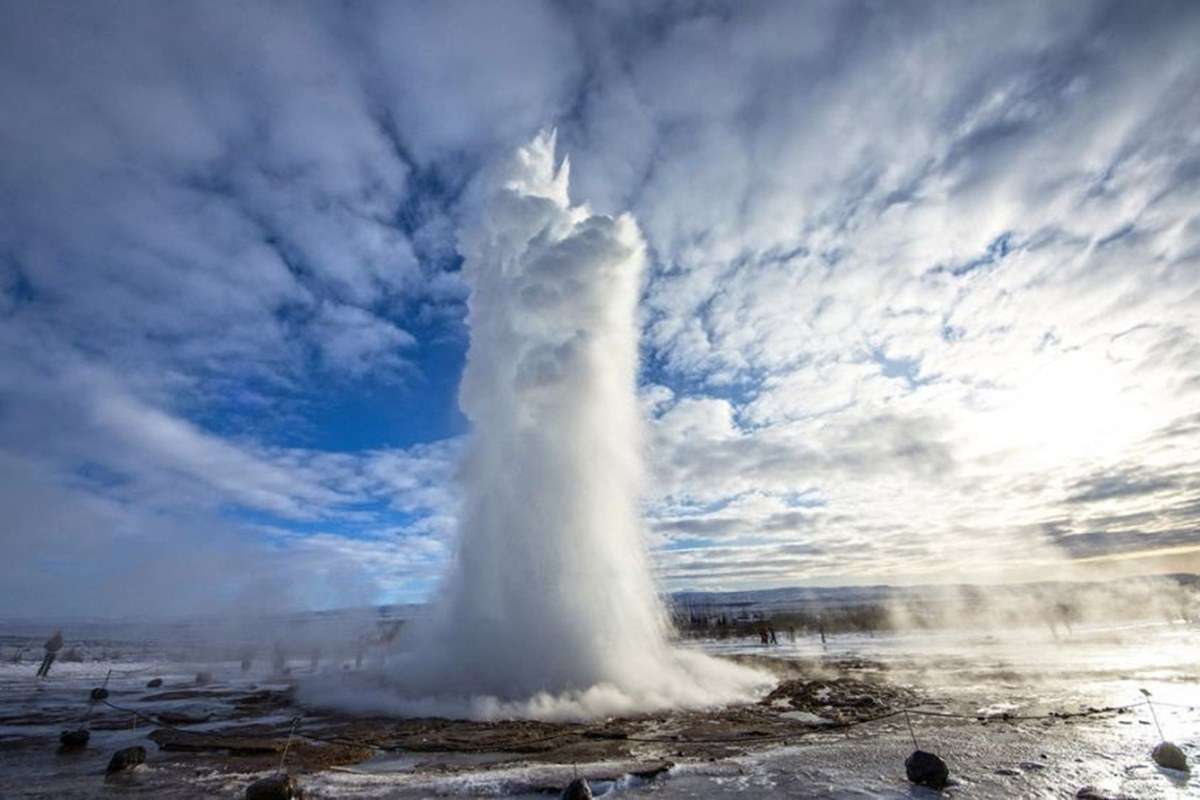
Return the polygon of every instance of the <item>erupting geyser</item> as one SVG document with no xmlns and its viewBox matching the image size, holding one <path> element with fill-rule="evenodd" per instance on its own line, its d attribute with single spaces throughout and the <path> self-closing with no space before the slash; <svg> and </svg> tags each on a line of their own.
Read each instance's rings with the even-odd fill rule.
<svg viewBox="0 0 1200 800">
<path fill-rule="evenodd" d="M 599 216 L 568 201 L 568 163 L 556 164 L 554 135 L 546 132 L 483 178 L 479 206 L 459 236 L 469 288 L 470 345 L 459 400 L 474 429 L 462 473 L 464 500 L 456 559 L 428 618 L 417 624 L 409 639 L 410 653 L 394 666 L 387 698 L 361 698 L 351 703 L 409 713 L 567 718 L 669 707 L 726 703 L 751 698 L 769 679 L 758 673 L 699 654 L 675 649 L 667 642 L 668 622 L 652 581 L 642 539 L 638 502 L 643 480 L 642 423 L 636 392 L 638 354 L 636 313 L 645 247 L 633 218 Z"/>
</svg>

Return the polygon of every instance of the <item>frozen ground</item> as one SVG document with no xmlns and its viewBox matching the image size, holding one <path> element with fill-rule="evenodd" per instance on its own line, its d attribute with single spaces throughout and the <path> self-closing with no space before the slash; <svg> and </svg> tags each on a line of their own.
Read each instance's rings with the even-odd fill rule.
<svg viewBox="0 0 1200 800">
<path fill-rule="evenodd" d="M 1025 716 L 1138 703 L 1141 687 L 1152 691 L 1165 732 L 1195 761 L 1200 757 L 1200 630 L 1181 624 L 1080 629 L 1056 642 L 1043 630 L 997 636 L 929 633 L 833 638 L 825 648 L 811 638 L 766 649 L 751 641 L 689 644 L 725 656 L 769 659 L 798 692 L 749 709 L 605 721 L 589 726 L 554 726 L 543 723 L 444 723 L 341 719 L 292 705 L 287 686 L 306 677 L 309 661 L 294 660 L 291 676 L 271 676 L 261 662 L 244 674 L 235 661 L 197 661 L 197 652 L 95 635 L 81 650 L 86 661 L 56 664 L 49 680 L 34 679 L 42 631 L 19 665 L 9 662 L 19 643 L 35 632 L 0 629 L 0 798 L 125 797 L 240 797 L 246 784 L 278 763 L 275 748 L 298 714 L 301 738 L 288 759 L 311 797 L 549 797 L 577 770 L 596 779 L 593 788 L 610 797 L 712 798 L 787 797 L 935 797 L 936 793 L 907 784 L 902 761 L 913 747 L 902 715 L 831 732 L 823 720 L 865 719 L 906 705 L 965 718 L 917 716 L 912 719 L 922 746 L 944 756 L 956 783 L 943 793 L 952 797 L 1073 797 L 1085 785 L 1108 797 L 1164 798 L 1200 797 L 1199 780 L 1155 766 L 1147 756 L 1158 737 L 1145 706 L 1075 719 L 1005 720 L 1002 715 Z M 89 689 L 102 683 L 110 668 L 110 702 L 143 715 L 98 705 L 88 720 L 93 736 L 86 752 L 57 754 L 58 732 L 80 725 Z M 102 771 L 112 751 L 131 744 L 146 745 L 150 761 L 130 774 L 105 781 Z M 191 748 L 217 733 L 243 735 L 250 750 Z M 195 674 L 213 672 L 214 684 L 195 688 Z M 336 660 L 321 667 L 339 673 L 348 665 Z M 145 688 L 150 677 L 163 677 L 163 688 Z"/>
</svg>

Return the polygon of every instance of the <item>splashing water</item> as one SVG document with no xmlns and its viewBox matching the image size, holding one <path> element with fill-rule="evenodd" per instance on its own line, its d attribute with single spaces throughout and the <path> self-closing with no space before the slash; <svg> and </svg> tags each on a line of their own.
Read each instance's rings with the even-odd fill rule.
<svg viewBox="0 0 1200 800">
<path fill-rule="evenodd" d="M 410 657 L 394 669 L 390 694 L 365 698 L 343 692 L 339 704 L 411 713 L 480 717 L 517 716 L 562 719 L 681 706 L 701 706 L 750 699 L 771 680 L 765 675 L 697 653 L 677 650 L 667 642 L 668 624 L 651 577 L 642 540 L 638 503 L 643 477 L 641 417 L 636 394 L 637 308 L 645 246 L 633 218 L 594 215 L 584 206 L 571 206 L 568 199 L 569 163 L 556 164 L 554 133 L 544 133 L 484 177 L 479 210 L 459 234 L 465 274 L 471 288 L 468 317 L 471 339 L 459 403 L 474 426 L 463 472 L 464 502 L 456 560 L 429 617 L 415 626 Z"/>
</svg>

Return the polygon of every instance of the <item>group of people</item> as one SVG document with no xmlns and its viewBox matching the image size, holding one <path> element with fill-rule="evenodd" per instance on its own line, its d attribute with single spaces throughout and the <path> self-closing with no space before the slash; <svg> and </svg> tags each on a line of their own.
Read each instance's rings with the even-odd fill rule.
<svg viewBox="0 0 1200 800">
<path fill-rule="evenodd" d="M 778 641 L 777 632 L 773 625 L 769 624 L 765 624 L 759 627 L 760 643 L 765 646 L 777 645 Z M 819 625 L 818 630 L 822 644 L 826 644 L 826 634 L 823 620 Z M 793 626 L 787 630 L 791 642 L 796 642 L 796 631 Z"/>
</svg>

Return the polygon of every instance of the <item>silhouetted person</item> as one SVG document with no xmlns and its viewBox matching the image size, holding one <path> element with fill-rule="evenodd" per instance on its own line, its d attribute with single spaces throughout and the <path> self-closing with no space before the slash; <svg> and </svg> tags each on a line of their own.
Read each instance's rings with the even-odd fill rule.
<svg viewBox="0 0 1200 800">
<path fill-rule="evenodd" d="M 826 645 L 826 634 L 824 625 L 823 621 L 819 623 L 818 629 L 822 645 Z"/>
<path fill-rule="evenodd" d="M 63 638 L 61 632 L 56 630 L 52 637 L 46 641 L 44 646 L 45 650 L 45 654 L 37 673 L 37 677 L 47 677 L 52 665 L 63 645 Z"/>
<path fill-rule="evenodd" d="M 282 646 L 279 642 L 275 642 L 273 649 L 273 657 L 272 662 L 274 670 L 278 674 L 286 674 L 286 657 Z"/>
<path fill-rule="evenodd" d="M 773 626 L 768 629 L 769 631 L 769 643 L 772 645 L 777 645 L 778 643 L 776 631 Z"/>
<path fill-rule="evenodd" d="M 766 628 L 761 626 L 760 631 L 760 640 L 761 644 L 765 646 L 769 644 L 769 636 Z"/>
</svg>

